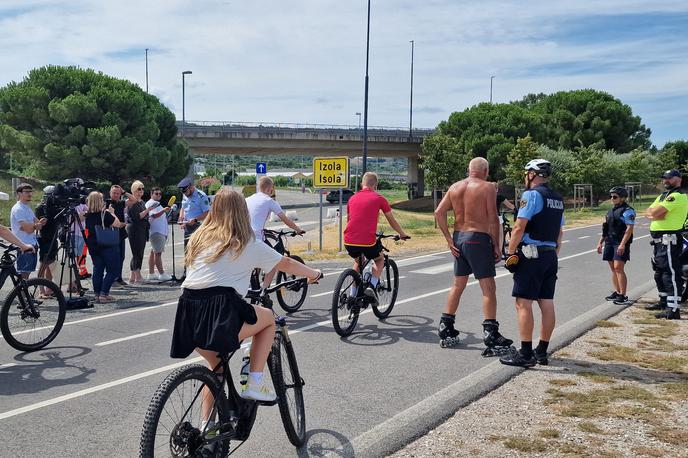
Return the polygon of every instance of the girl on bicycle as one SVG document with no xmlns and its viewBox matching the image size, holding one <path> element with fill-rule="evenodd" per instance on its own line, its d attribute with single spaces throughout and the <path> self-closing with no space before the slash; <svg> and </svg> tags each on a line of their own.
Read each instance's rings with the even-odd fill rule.
<svg viewBox="0 0 688 458">
<path fill-rule="evenodd" d="M 261 241 L 255 239 L 246 203 L 243 196 L 227 187 L 222 187 L 216 195 L 208 215 L 199 229 L 189 239 L 185 261 L 187 271 L 176 313 L 171 350 L 171 358 L 185 358 L 195 350 L 205 359 L 212 371 L 219 363 L 218 353 L 229 353 L 239 348 L 242 340 L 252 336 L 249 379 L 241 394 L 243 398 L 264 401 L 276 400 L 275 392 L 263 382 L 263 371 L 274 340 L 275 328 L 273 312 L 266 308 L 248 304 L 243 298 L 249 290 L 251 273 L 255 267 L 267 272 L 275 267 L 284 272 L 308 278 L 310 283 L 317 281 L 322 273 L 281 255 Z M 204 399 L 204 410 L 210 411 L 213 399 Z"/>
</svg>

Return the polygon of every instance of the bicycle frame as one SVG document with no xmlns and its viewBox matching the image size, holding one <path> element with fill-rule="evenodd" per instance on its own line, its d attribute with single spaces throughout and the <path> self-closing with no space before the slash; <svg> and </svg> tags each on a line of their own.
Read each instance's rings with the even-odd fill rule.
<svg viewBox="0 0 688 458">
<path fill-rule="evenodd" d="M 23 280 L 17 271 L 14 264 L 15 260 L 13 256 L 9 254 L 11 247 L 0 243 L 0 248 L 7 248 L 0 259 L 0 289 L 3 287 L 8 277 L 12 280 L 14 287 L 18 286 L 21 282 Z"/>
</svg>

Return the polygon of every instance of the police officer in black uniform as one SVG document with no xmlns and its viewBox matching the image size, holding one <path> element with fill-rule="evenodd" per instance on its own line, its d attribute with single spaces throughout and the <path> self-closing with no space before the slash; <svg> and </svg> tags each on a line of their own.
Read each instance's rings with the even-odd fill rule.
<svg viewBox="0 0 688 458">
<path fill-rule="evenodd" d="M 636 215 L 635 211 L 626 201 L 628 193 L 625 187 L 615 186 L 609 191 L 613 206 L 608 212 L 603 226 L 602 235 L 597 246 L 598 253 L 603 254 L 603 260 L 608 262 L 612 275 L 612 283 L 615 291 L 605 299 L 617 305 L 627 305 L 631 303 L 626 295 L 627 289 L 627 279 L 625 271 L 625 263 L 630 260 L 630 252 Z"/>
<path fill-rule="evenodd" d="M 543 159 L 535 159 L 526 164 L 525 190 L 522 196 L 516 222 L 512 232 L 505 263 L 505 267 L 515 274 L 512 294 L 515 298 L 521 339 L 521 350 L 500 358 L 501 363 L 514 366 L 531 367 L 538 363 L 544 365 L 548 364 L 547 350 L 555 324 L 554 296 L 558 265 L 558 252 L 561 244 L 564 204 L 562 197 L 547 185 L 552 171 L 551 163 Z M 539 343 L 535 349 L 532 348 L 533 321 L 532 302 L 537 301 L 541 312 L 542 320 Z"/>
</svg>

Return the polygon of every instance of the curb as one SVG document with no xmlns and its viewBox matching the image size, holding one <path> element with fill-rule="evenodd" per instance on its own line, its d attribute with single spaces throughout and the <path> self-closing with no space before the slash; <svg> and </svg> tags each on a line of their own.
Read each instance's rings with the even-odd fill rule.
<svg viewBox="0 0 688 458">
<path fill-rule="evenodd" d="M 503 365 L 497 360 L 480 369 L 412 406 L 355 438 L 349 443 L 326 456 L 346 456 L 385 457 L 397 451 L 442 423 L 460 409 L 509 381 L 525 369 Z M 554 337 L 550 346 L 550 351 L 554 352 L 566 346 L 586 332 L 595 327 L 597 321 L 611 318 L 630 306 L 615 306 L 606 301 L 587 312 L 555 329 Z M 651 280 L 631 290 L 628 295 L 637 299 L 656 287 L 655 282 Z"/>
</svg>

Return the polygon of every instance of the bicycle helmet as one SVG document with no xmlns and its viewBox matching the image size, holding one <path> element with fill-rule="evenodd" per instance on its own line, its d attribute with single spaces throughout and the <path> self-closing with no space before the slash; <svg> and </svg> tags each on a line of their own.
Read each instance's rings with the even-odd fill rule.
<svg viewBox="0 0 688 458">
<path fill-rule="evenodd" d="M 609 191 L 610 194 L 618 194 L 621 198 L 625 198 L 628 197 L 628 192 L 626 188 L 622 186 L 616 186 L 612 188 Z"/>
<path fill-rule="evenodd" d="M 550 162 L 544 159 L 533 159 L 526 164 L 524 169 L 527 171 L 536 171 L 537 175 L 545 178 L 550 176 L 552 172 L 552 167 Z"/>
</svg>

